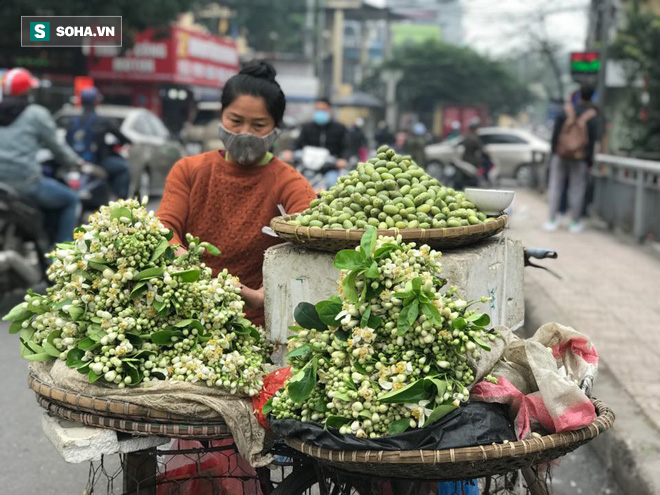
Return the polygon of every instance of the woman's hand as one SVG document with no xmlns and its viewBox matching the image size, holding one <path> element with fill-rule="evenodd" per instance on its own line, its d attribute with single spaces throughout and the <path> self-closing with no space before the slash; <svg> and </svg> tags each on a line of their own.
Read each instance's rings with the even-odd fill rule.
<svg viewBox="0 0 660 495">
<path fill-rule="evenodd" d="M 241 284 L 240 285 L 241 290 L 240 294 L 247 306 L 249 308 L 253 309 L 258 308 L 262 308 L 264 305 L 264 290 L 262 286 L 260 289 L 253 290 Z"/>
</svg>

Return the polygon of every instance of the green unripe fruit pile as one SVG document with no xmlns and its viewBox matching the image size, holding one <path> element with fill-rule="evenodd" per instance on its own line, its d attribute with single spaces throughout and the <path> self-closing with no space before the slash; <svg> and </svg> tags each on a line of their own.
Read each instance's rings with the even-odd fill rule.
<svg viewBox="0 0 660 495">
<path fill-rule="evenodd" d="M 474 204 L 467 200 L 464 193 L 444 186 L 430 176 L 409 157 L 396 154 L 392 149 L 385 145 L 378 149 L 377 156 L 357 165 L 356 169 L 345 176 L 339 178 L 338 183 L 327 191 L 321 193 L 320 198 L 311 202 L 310 207 L 290 222 L 295 225 L 333 229 L 365 229 L 370 226 L 380 229 L 445 228 L 468 226 L 491 221 L 483 212 L 477 210 Z"/>
</svg>

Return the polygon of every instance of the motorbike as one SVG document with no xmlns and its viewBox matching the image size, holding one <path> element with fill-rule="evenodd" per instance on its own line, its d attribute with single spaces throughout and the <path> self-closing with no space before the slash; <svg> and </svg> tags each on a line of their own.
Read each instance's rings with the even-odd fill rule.
<svg viewBox="0 0 660 495">
<path fill-rule="evenodd" d="M 13 188 L 0 182 L 0 294 L 5 294 L 14 289 L 32 287 L 46 279 L 47 264 L 45 255 L 50 245 L 50 240 L 44 228 L 43 216 L 40 210 L 27 202 Z"/>
<path fill-rule="evenodd" d="M 325 176 L 326 173 L 336 168 L 336 158 L 332 156 L 327 149 L 313 146 L 305 146 L 304 148 L 293 153 L 293 165 L 308 181 L 316 191 L 322 190 L 327 188 Z"/>
<path fill-rule="evenodd" d="M 426 169 L 427 173 L 439 181 L 446 186 L 458 190 L 463 190 L 467 188 L 487 188 L 492 186 L 496 182 L 497 170 L 490 158 L 486 157 L 484 161 L 484 165 L 480 167 L 458 158 L 451 159 L 445 163 L 435 161 L 428 163 Z"/>
</svg>

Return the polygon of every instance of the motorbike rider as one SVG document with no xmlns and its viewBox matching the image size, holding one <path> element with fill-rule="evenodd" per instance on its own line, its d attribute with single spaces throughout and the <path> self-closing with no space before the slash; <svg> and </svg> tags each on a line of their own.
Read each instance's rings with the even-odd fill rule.
<svg viewBox="0 0 660 495">
<path fill-rule="evenodd" d="M 129 193 L 130 177 L 130 170 L 129 165 L 125 159 L 114 151 L 105 141 L 108 134 L 114 136 L 119 146 L 132 143 L 111 121 L 97 114 L 96 107 L 102 100 L 102 95 L 96 87 L 90 87 L 81 91 L 81 101 L 83 108 L 82 115 L 73 119 L 67 133 L 67 142 L 82 158 L 88 162 L 100 165 L 108 173 L 108 181 L 113 192 L 118 198 L 127 198 Z"/>
<path fill-rule="evenodd" d="M 339 176 L 348 166 L 348 159 L 350 155 L 350 146 L 347 129 L 344 125 L 333 120 L 331 102 L 325 98 L 319 98 L 315 103 L 315 109 L 312 122 L 304 124 L 294 146 L 295 150 L 300 150 L 307 146 L 325 148 L 335 159 L 335 169 L 328 171 L 325 175 L 326 187 L 332 187 L 337 181 Z"/>
<path fill-rule="evenodd" d="M 489 173 L 493 167 L 493 163 L 490 157 L 486 151 L 483 142 L 479 136 L 477 131 L 481 124 L 481 120 L 477 117 L 475 117 L 469 121 L 468 132 L 465 136 L 463 142 L 464 147 L 463 160 L 477 167 L 479 174 L 487 180 L 489 179 Z"/>
<path fill-rule="evenodd" d="M 2 79 L 2 100 L 0 104 L 0 181 L 10 186 L 42 210 L 46 218 L 53 226 L 53 241 L 60 242 L 70 240 L 77 221 L 80 202 L 77 193 L 65 185 L 52 178 L 44 177 L 36 156 L 38 150 L 44 147 L 48 148 L 59 162 L 68 167 L 84 166 L 85 162 L 67 144 L 58 142 L 55 123 L 47 108 L 32 103 L 32 90 L 38 87 L 39 83 L 30 72 L 22 68 L 15 68 L 8 71 Z"/>
</svg>

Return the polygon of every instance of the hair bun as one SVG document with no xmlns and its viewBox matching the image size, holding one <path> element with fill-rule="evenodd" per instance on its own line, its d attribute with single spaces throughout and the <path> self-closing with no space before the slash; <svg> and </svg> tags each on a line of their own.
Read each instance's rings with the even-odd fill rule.
<svg viewBox="0 0 660 495">
<path fill-rule="evenodd" d="M 261 60 L 254 60 L 245 64 L 240 71 L 239 74 L 243 74 L 258 78 L 265 79 L 269 81 L 274 83 L 276 82 L 275 78 L 277 73 L 275 69 L 272 65 L 265 61 Z"/>
</svg>

